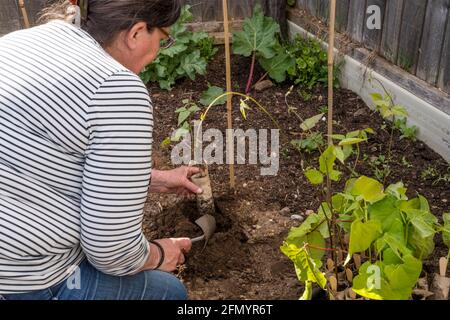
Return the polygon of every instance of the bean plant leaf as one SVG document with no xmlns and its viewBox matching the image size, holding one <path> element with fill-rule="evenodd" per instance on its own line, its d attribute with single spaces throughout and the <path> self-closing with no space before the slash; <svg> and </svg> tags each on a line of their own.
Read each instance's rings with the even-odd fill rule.
<svg viewBox="0 0 450 320">
<path fill-rule="evenodd" d="M 399 200 L 408 200 L 408 198 L 406 195 L 407 187 L 406 189 L 402 181 L 398 183 L 389 185 L 387 189 L 386 188 L 386 193 L 390 194 L 394 196 Z"/>
<path fill-rule="evenodd" d="M 305 290 L 302 296 L 299 300 L 303 301 L 307 301 L 312 300 L 312 282 L 310 281 L 306 281 L 305 284 Z"/>
<path fill-rule="evenodd" d="M 345 264 L 347 264 L 353 254 L 366 251 L 371 245 L 374 241 L 382 235 L 381 223 L 375 220 L 371 220 L 364 223 L 362 220 L 357 220 L 352 223 L 350 233 L 350 237 L 349 250 L 348 257 Z"/>
<path fill-rule="evenodd" d="M 304 131 L 308 131 L 314 128 L 324 116 L 324 113 L 322 113 L 305 120 L 300 126 L 300 128 Z"/>
<path fill-rule="evenodd" d="M 383 232 L 389 232 L 397 219 L 401 219 L 401 212 L 399 207 L 398 200 L 393 196 L 390 195 L 379 201 L 373 204 L 368 207 L 368 213 L 371 220 L 375 220 L 380 222 L 382 227 Z"/>
<path fill-rule="evenodd" d="M 245 20 L 243 26 L 243 31 L 233 34 L 233 50 L 235 54 L 239 54 L 247 57 L 251 56 L 253 52 L 256 52 L 258 56 L 267 59 L 273 58 L 276 54 L 274 47 L 276 45 L 277 41 L 276 35 L 280 32 L 280 26 L 271 18 L 265 17 L 262 9 L 260 5 L 257 5 L 254 10 L 253 16 Z"/>
<path fill-rule="evenodd" d="M 315 169 L 308 169 L 310 170 L 306 170 L 305 175 L 307 177 L 311 184 L 316 185 L 322 184 L 324 181 L 324 175 L 319 171 Z"/>
<path fill-rule="evenodd" d="M 374 264 L 367 262 L 362 265 L 357 276 L 353 279 L 353 291 L 358 294 L 364 297 L 375 300 L 408 300 L 411 296 L 413 287 L 415 286 L 422 270 L 422 262 L 410 255 L 403 258 L 403 263 L 395 265 L 386 265 L 382 262 L 378 261 Z"/>
<path fill-rule="evenodd" d="M 367 139 L 357 138 L 347 138 L 340 141 L 339 146 L 352 145 L 359 144 L 359 143 L 367 141 Z"/>
<path fill-rule="evenodd" d="M 216 86 L 211 86 L 203 93 L 199 102 L 203 105 L 205 106 L 209 106 L 215 99 L 224 94 L 224 89 Z M 226 104 L 227 99 L 226 95 L 216 101 L 213 105 L 213 106 Z"/>
<path fill-rule="evenodd" d="M 355 181 L 352 187 L 351 194 L 356 195 L 362 196 L 365 201 L 370 203 L 374 203 L 381 200 L 385 197 L 385 193 L 383 191 L 384 188 L 382 184 L 375 180 L 367 177 L 366 176 L 362 176 Z"/>
<path fill-rule="evenodd" d="M 444 223 L 442 234 L 445 245 L 450 249 L 450 213 L 444 213 L 443 217 Z"/>
<path fill-rule="evenodd" d="M 303 282 L 309 281 L 318 284 L 321 288 L 325 288 L 327 281 L 324 274 L 320 271 L 315 261 L 311 257 L 308 252 L 305 248 L 299 248 L 293 244 L 286 243 L 281 247 L 281 251 L 293 261 L 294 263 L 298 279 Z"/>
</svg>

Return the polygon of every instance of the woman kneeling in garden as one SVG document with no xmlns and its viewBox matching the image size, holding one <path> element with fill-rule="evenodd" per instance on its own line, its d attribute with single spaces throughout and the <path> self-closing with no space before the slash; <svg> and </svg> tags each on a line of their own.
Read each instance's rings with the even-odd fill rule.
<svg viewBox="0 0 450 320">
<path fill-rule="evenodd" d="M 0 38 L 0 142 L 0 296 L 8 300 L 23 299 L 187 299 L 186 289 L 171 272 L 184 262 L 184 254 L 190 250 L 191 240 L 184 238 L 148 241 L 142 232 L 143 209 L 149 192 L 180 193 L 188 194 L 202 192 L 189 179 L 198 169 L 185 167 L 169 171 L 151 170 L 151 157 L 153 119 L 151 102 L 146 88 L 137 74 L 156 57 L 160 48 L 170 46 L 173 42 L 168 29 L 180 16 L 179 0 L 90 0 L 81 2 L 79 7 L 69 1 L 61 1 L 44 12 L 41 26 L 12 33 Z"/>
</svg>

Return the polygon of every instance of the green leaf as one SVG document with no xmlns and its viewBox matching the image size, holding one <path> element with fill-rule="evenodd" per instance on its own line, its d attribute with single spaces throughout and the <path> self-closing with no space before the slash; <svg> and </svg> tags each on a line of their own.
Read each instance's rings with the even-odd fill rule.
<svg viewBox="0 0 450 320">
<path fill-rule="evenodd" d="M 404 118 L 408 117 L 408 113 L 405 107 L 404 107 L 400 105 L 394 105 L 392 108 L 392 114 L 395 116 L 400 117 L 404 117 Z"/>
<path fill-rule="evenodd" d="M 185 135 L 189 133 L 189 129 L 183 127 L 178 129 L 177 129 L 173 136 L 172 135 L 172 139 L 171 137 L 172 142 L 179 142 Z"/>
<path fill-rule="evenodd" d="M 334 147 L 333 145 L 329 145 L 328 147 L 319 158 L 320 170 L 323 174 L 328 175 L 333 171 L 334 163 L 336 159 L 336 156 L 334 151 Z"/>
<path fill-rule="evenodd" d="M 276 53 L 274 57 L 267 59 L 263 57 L 260 58 L 259 61 L 260 64 L 269 75 L 269 77 L 273 79 L 278 83 L 285 82 L 288 70 L 296 64 L 295 60 L 291 55 L 287 53 L 285 48 L 279 44 L 275 46 Z"/>
<path fill-rule="evenodd" d="M 443 217 L 444 223 L 442 234 L 445 245 L 450 249 L 450 213 L 444 213 Z"/>
<path fill-rule="evenodd" d="M 319 171 L 315 169 L 310 169 L 305 172 L 305 176 L 307 177 L 311 184 L 315 185 L 322 184 L 324 180 L 324 178 L 323 174 Z"/>
<path fill-rule="evenodd" d="M 176 42 L 172 47 L 165 49 L 161 50 L 160 53 L 162 55 L 168 56 L 168 57 L 172 58 L 177 55 L 183 52 L 189 47 L 184 44 L 179 42 Z"/>
<path fill-rule="evenodd" d="M 360 268 L 357 276 L 353 279 L 353 283 L 352 290 L 357 294 L 363 297 L 374 300 L 387 300 L 396 296 L 385 279 L 381 276 L 381 272 L 383 264 L 378 261 L 373 265 L 369 262 L 364 263 Z"/>
<path fill-rule="evenodd" d="M 345 164 L 345 161 L 346 157 L 344 152 L 342 148 L 338 147 L 336 147 L 334 148 L 335 154 L 336 156 L 339 161 L 343 164 Z"/>
<path fill-rule="evenodd" d="M 310 256 L 315 260 L 318 267 L 319 268 L 323 265 L 321 260 L 324 255 L 324 251 L 316 248 L 322 248 L 326 247 L 324 238 L 319 231 L 313 231 L 303 236 L 292 239 L 290 238 L 285 241 L 289 244 L 293 244 L 300 248 L 305 246 Z M 310 247 L 305 245 L 310 245 Z"/>
<path fill-rule="evenodd" d="M 349 145 L 353 145 L 358 144 L 362 142 L 366 142 L 367 140 L 368 139 L 354 138 L 347 138 L 343 140 L 338 144 L 341 146 Z"/>
<path fill-rule="evenodd" d="M 399 265 L 385 265 L 384 272 L 390 285 L 394 290 L 403 291 L 405 292 L 404 299 L 408 299 L 411 293 L 412 289 L 416 284 L 422 270 L 422 262 L 410 255 L 403 257 L 404 263 Z M 408 292 L 408 294 L 405 293 Z"/>
<path fill-rule="evenodd" d="M 421 236 L 417 229 L 411 226 L 410 225 L 408 235 L 408 242 L 409 246 L 413 248 L 413 252 L 414 256 L 422 260 L 427 259 L 433 252 L 435 248 L 434 235 L 426 237 Z"/>
<path fill-rule="evenodd" d="M 209 106 L 215 99 L 224 94 L 224 89 L 216 86 L 211 86 L 203 93 L 199 102 L 203 105 L 205 106 Z M 216 101 L 213 105 L 213 106 L 226 104 L 227 99 L 226 95 Z"/>
<path fill-rule="evenodd" d="M 374 102 L 382 101 L 383 100 L 383 96 L 381 94 L 377 93 L 373 93 L 369 95 L 372 97 L 372 98 Z"/>
<path fill-rule="evenodd" d="M 392 184 L 386 189 L 386 193 L 390 194 L 394 196 L 399 200 L 408 200 L 408 198 L 406 195 L 407 188 L 405 188 L 403 182 L 398 182 L 400 183 Z"/>
<path fill-rule="evenodd" d="M 407 247 L 403 237 L 399 238 L 397 234 L 394 233 L 396 232 L 390 232 L 384 234 L 380 242 L 384 242 L 382 246 L 379 242 L 378 246 L 378 250 L 381 251 L 381 249 L 386 247 L 386 246 L 392 250 L 392 253 L 395 254 L 398 259 L 402 260 L 404 256 L 413 254 L 412 253 L 412 251 Z M 401 227 L 403 229 L 404 229 L 402 225 Z"/>
<path fill-rule="evenodd" d="M 308 131 L 315 127 L 322 118 L 323 118 L 324 114 L 325 113 L 321 113 L 306 120 L 300 125 L 300 128 L 304 131 Z"/>
<path fill-rule="evenodd" d="M 191 113 L 189 110 L 186 110 L 179 112 L 178 119 L 178 126 L 182 125 L 189 117 Z"/>
<path fill-rule="evenodd" d="M 260 5 L 257 5 L 254 10 L 253 17 L 245 19 L 242 32 L 235 33 L 233 36 L 233 50 L 235 54 L 239 54 L 247 57 L 251 56 L 254 51 L 261 57 L 268 59 L 274 57 L 276 53 L 274 49 L 277 42 L 276 36 L 280 31 L 279 25 L 271 18 L 265 17 L 262 9 Z"/>
<path fill-rule="evenodd" d="M 325 216 L 321 216 L 318 214 L 312 214 L 307 217 L 307 218 L 299 227 L 295 227 L 291 228 L 286 241 L 290 243 L 294 243 L 298 242 L 298 239 L 305 237 L 305 236 L 318 226 L 322 224 L 326 225 L 326 221 L 324 217 Z"/>
<path fill-rule="evenodd" d="M 310 256 L 305 248 L 299 248 L 293 244 L 289 244 L 285 243 L 281 248 L 281 251 L 293 261 L 296 268 L 296 272 L 299 280 L 303 282 L 309 281 L 318 284 L 321 288 L 325 288 L 327 281 L 323 273 L 318 268 L 316 263 Z"/>
<path fill-rule="evenodd" d="M 402 220 L 401 213 L 399 207 L 399 201 L 393 196 L 390 195 L 379 201 L 373 204 L 368 207 L 368 212 L 370 220 L 380 221 L 383 232 L 390 232 L 394 226 L 397 231 L 398 229 L 395 225 L 399 220 L 402 224 Z M 401 234 L 397 234 L 397 238 L 404 238 L 403 233 Z"/>
<path fill-rule="evenodd" d="M 353 283 L 353 290 L 358 294 L 369 299 L 380 300 L 409 300 L 413 288 L 417 282 L 422 269 L 422 263 L 410 255 L 403 258 L 403 263 L 395 265 L 386 265 L 379 261 L 373 265 L 369 262 L 364 263 L 360 268 L 358 276 L 355 277 Z"/>
<path fill-rule="evenodd" d="M 382 235 L 382 230 L 380 222 L 375 220 L 365 222 L 365 223 L 360 220 L 357 220 L 352 223 L 351 227 L 350 236 L 349 251 L 349 255 L 353 255 L 353 254 L 358 252 L 362 252 L 368 249 L 373 242 Z"/>
<path fill-rule="evenodd" d="M 304 301 L 313 299 L 312 298 L 312 282 L 310 281 L 306 281 L 305 284 L 305 290 L 302 296 L 299 300 Z"/>
<path fill-rule="evenodd" d="M 354 195 L 360 195 L 365 201 L 370 203 L 374 203 L 381 200 L 385 197 L 385 193 L 383 191 L 383 185 L 377 181 L 373 179 L 369 178 L 365 176 L 362 176 L 355 181 L 352 188 L 351 193 Z"/>
<path fill-rule="evenodd" d="M 191 80 L 195 80 L 196 74 L 204 75 L 206 72 L 207 63 L 205 59 L 200 56 L 200 52 L 201 51 L 197 50 L 182 58 L 180 67 L 176 70 L 179 75 L 187 75 Z"/>
</svg>

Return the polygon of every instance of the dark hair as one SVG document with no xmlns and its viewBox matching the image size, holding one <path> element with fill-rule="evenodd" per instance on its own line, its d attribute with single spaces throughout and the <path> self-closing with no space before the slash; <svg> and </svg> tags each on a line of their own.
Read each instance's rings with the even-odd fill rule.
<svg viewBox="0 0 450 320">
<path fill-rule="evenodd" d="M 86 31 L 98 42 L 103 46 L 109 45 L 121 31 L 128 30 L 138 22 L 146 22 L 149 32 L 156 27 L 168 27 L 174 24 L 180 16 L 181 12 L 181 5 L 179 0 L 88 0 L 88 10 L 86 19 L 82 23 L 82 29 Z M 59 0 L 42 11 L 39 22 L 44 23 L 55 19 L 70 20 L 71 18 L 69 11 L 70 3 L 68 0 Z"/>
</svg>

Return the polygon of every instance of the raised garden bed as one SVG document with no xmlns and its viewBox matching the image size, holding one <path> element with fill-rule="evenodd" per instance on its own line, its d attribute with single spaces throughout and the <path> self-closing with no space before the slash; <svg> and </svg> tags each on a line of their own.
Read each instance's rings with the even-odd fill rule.
<svg viewBox="0 0 450 320">
<path fill-rule="evenodd" d="M 299 153 L 291 144 L 291 140 L 298 139 L 300 121 L 288 113 L 284 98 L 291 85 L 286 84 L 250 94 L 257 100 L 283 125 L 280 134 L 280 170 L 276 177 L 260 177 L 259 167 L 250 165 L 236 166 L 237 189 L 234 194 L 228 190 L 228 166 L 213 165 L 209 168 L 213 185 L 213 190 L 221 215 L 218 222 L 218 231 L 204 250 L 201 244 L 195 244 L 184 267 L 179 270 L 179 277 L 187 284 L 191 299 L 298 299 L 303 290 L 296 277 L 292 262 L 279 250 L 291 227 L 298 226 L 311 210 L 317 210 L 322 200 L 316 187 L 310 186 L 301 169 L 317 163 L 318 153 Z M 396 132 L 392 152 L 391 173 L 386 180 L 385 185 L 402 181 L 408 189 L 408 196 L 413 197 L 419 193 L 428 199 L 432 211 L 441 221 L 443 212 L 450 212 L 450 193 L 449 182 L 438 181 L 439 176 L 449 175 L 450 171 L 448 163 L 421 142 L 402 139 Z M 177 117 L 175 110 L 182 107 L 182 100 L 188 98 L 198 101 L 201 95 L 208 87 L 208 83 L 225 87 L 225 72 L 223 47 L 209 65 L 206 76 L 198 77 L 196 81 L 181 80 L 171 92 L 162 91 L 155 85 L 148 85 L 155 106 L 154 153 L 155 168 L 162 169 L 171 167 L 170 155 L 171 147 L 159 146 L 177 127 Z M 390 134 L 389 129 L 384 128 L 384 120 L 376 113 L 372 112 L 358 96 L 346 90 L 337 90 L 335 97 L 335 132 L 347 132 L 371 127 L 376 133 L 367 143 L 361 144 L 361 157 L 365 157 L 366 161 L 360 161 L 355 170 L 362 175 L 373 176 L 377 161 L 380 156 L 386 156 Z M 170 196 L 151 195 L 145 210 L 144 230 L 149 238 L 184 236 L 196 236 L 199 232 L 193 222 L 197 217 L 194 202 Z M 326 104 L 326 88 L 315 88 L 309 100 L 295 90 L 288 97 L 289 104 L 305 119 L 320 113 L 320 108 Z M 249 112 L 247 121 L 242 119 L 236 98 L 233 115 L 235 128 L 272 129 L 274 125 L 268 117 L 256 111 Z M 248 70 L 251 59 L 238 56 L 232 56 L 233 89 L 244 92 L 248 74 L 242 70 Z M 438 258 L 447 255 L 447 250 L 439 234 L 436 238 L 436 248 L 432 257 L 425 261 L 423 273 L 429 275 L 438 272 Z M 218 106 L 209 114 L 203 129 L 214 128 L 226 131 L 226 107 Z M 335 185 L 335 189 L 342 190 L 349 174 L 345 171 L 340 183 Z M 257 67 L 255 78 L 261 77 L 264 72 Z M 326 122 L 319 124 L 320 131 L 326 132 Z"/>
</svg>

